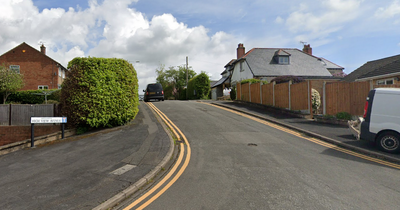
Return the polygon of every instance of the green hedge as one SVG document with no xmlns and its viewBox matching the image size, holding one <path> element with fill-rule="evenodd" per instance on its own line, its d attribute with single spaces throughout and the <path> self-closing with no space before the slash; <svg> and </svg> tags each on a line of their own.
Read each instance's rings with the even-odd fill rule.
<svg viewBox="0 0 400 210">
<path fill-rule="evenodd" d="M 187 92 L 188 90 L 188 95 L 189 99 L 208 99 L 208 96 L 210 92 L 210 81 L 208 75 L 204 72 L 202 72 L 202 73 L 196 76 L 189 81 L 188 87 Z"/>
<path fill-rule="evenodd" d="M 41 104 L 45 103 L 45 96 L 43 95 L 37 95 L 34 93 L 42 93 L 45 91 L 56 91 L 51 94 L 52 95 L 47 95 L 47 100 L 58 101 L 60 101 L 60 98 L 61 90 L 55 89 L 53 90 L 34 90 L 18 91 L 14 93 L 10 94 L 11 95 L 7 98 L 7 102 L 16 102 L 22 104 Z"/>
<path fill-rule="evenodd" d="M 70 70 L 66 79 L 63 84 L 61 94 L 62 114 L 68 117 L 68 124 L 79 127 L 111 127 L 121 125 L 135 118 L 138 111 L 138 84 L 137 73 L 131 64 L 125 60 L 113 58 L 112 59 L 88 57 L 90 58 L 76 58 L 69 62 L 68 67 Z"/>
<path fill-rule="evenodd" d="M 246 79 L 241 81 L 241 84 L 251 83 L 252 84 L 259 83 L 268 84 L 268 83 L 267 81 L 263 81 L 258 79 L 254 79 L 254 78 L 252 79 Z"/>
</svg>

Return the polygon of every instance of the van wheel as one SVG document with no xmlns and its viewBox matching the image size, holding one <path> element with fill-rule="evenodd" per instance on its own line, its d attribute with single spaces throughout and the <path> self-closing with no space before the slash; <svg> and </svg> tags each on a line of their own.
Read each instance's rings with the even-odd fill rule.
<svg viewBox="0 0 400 210">
<path fill-rule="evenodd" d="M 383 151 L 390 153 L 396 153 L 400 152 L 400 137 L 398 133 L 390 131 L 388 131 L 380 134 L 377 138 L 377 144 L 379 148 Z"/>
</svg>

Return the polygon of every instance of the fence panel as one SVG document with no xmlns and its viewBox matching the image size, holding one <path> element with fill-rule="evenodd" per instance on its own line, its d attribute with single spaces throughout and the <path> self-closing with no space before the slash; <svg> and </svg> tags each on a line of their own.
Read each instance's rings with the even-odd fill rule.
<svg viewBox="0 0 400 210">
<path fill-rule="evenodd" d="M 308 102 L 309 104 L 308 97 L 308 82 L 301 82 L 303 83 L 292 84 L 290 89 L 291 101 L 291 110 L 308 110 Z"/>
<path fill-rule="evenodd" d="M 237 83 L 236 88 L 236 98 L 237 100 L 241 100 L 241 84 L 239 83 Z"/>
<path fill-rule="evenodd" d="M 22 104 L 16 104 L 11 106 L 11 125 L 30 125 L 30 117 L 32 116 L 49 117 L 53 117 L 54 115 L 54 105 L 52 104 L 29 105 Z"/>
<path fill-rule="evenodd" d="M 250 100 L 249 93 L 250 95 L 249 90 L 249 83 L 245 83 L 247 84 L 243 84 L 241 85 L 242 93 L 242 99 L 240 100 L 245 101 L 249 102 Z"/>
<path fill-rule="evenodd" d="M 261 102 L 260 93 L 261 95 L 261 88 L 260 83 L 254 83 L 256 84 L 252 84 L 250 85 L 251 95 L 251 101 L 252 103 L 256 103 L 260 104 Z"/>
<path fill-rule="evenodd" d="M 370 84 L 367 80 L 366 82 L 354 82 L 350 83 L 350 99 L 349 97 L 350 103 L 350 114 L 353 115 L 359 115 L 359 116 L 363 115 L 365 102 L 367 97 L 370 90 Z"/>
<path fill-rule="evenodd" d="M 262 85 L 262 104 L 266 105 L 273 106 L 273 83 L 268 83 L 270 84 L 266 84 Z"/>
<path fill-rule="evenodd" d="M 289 83 L 283 83 L 275 85 L 275 105 L 276 107 L 285 108 L 289 108 Z"/>
<path fill-rule="evenodd" d="M 0 104 L 0 125 L 7 125 L 5 126 L 9 125 L 9 117 L 10 115 L 9 110 L 9 106 L 11 106 L 7 104 L 7 105 L 2 104 L 1 106 Z"/>
</svg>

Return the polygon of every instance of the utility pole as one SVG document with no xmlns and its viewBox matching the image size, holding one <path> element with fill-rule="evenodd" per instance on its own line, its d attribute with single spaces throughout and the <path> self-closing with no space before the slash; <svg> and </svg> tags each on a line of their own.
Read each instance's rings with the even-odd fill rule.
<svg viewBox="0 0 400 210">
<path fill-rule="evenodd" d="M 186 99 L 188 99 L 188 56 L 186 56 Z"/>
</svg>

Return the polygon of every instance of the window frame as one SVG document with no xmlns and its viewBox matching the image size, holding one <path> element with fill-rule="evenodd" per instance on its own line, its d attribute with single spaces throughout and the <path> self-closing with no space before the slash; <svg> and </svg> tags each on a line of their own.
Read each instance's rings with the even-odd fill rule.
<svg viewBox="0 0 400 210">
<path fill-rule="evenodd" d="M 390 79 L 385 79 L 377 80 L 376 83 L 378 85 L 393 85 L 394 83 L 394 78 L 388 78 Z M 387 83 L 389 82 L 390 84 Z"/>
<path fill-rule="evenodd" d="M 289 65 L 290 63 L 289 56 L 279 56 L 278 59 L 278 63 L 282 65 Z"/>
<path fill-rule="evenodd" d="M 49 90 L 48 85 L 38 85 L 38 90 L 48 90 L 48 88 Z"/>
</svg>

